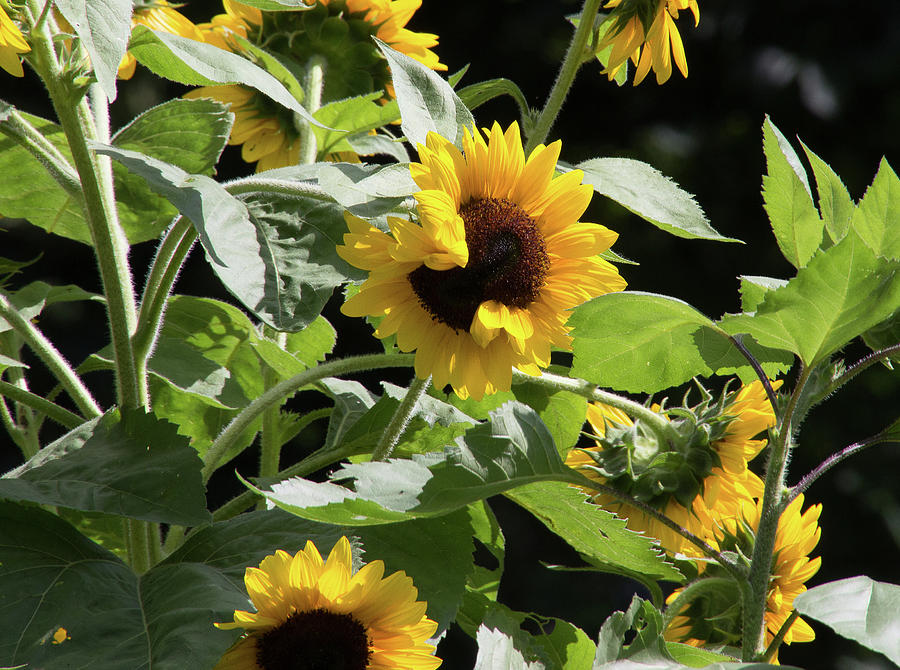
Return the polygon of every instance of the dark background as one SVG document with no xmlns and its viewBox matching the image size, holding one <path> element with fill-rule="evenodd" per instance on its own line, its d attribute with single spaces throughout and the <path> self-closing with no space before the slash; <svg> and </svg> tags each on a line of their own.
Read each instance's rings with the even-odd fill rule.
<svg viewBox="0 0 900 670">
<path fill-rule="evenodd" d="M 841 175 L 854 199 L 861 198 L 883 155 L 896 162 L 900 147 L 900 2 L 877 0 L 858 5 L 833 1 L 771 3 L 700 0 L 701 22 L 696 30 L 688 12 L 678 21 L 691 73 L 686 80 L 677 72 L 661 87 L 651 73 L 639 87 L 611 85 L 595 63 L 584 66 L 549 138 L 563 140 L 563 159 L 576 162 L 597 156 L 624 156 L 649 162 L 694 194 L 720 234 L 745 240 L 746 245 L 680 240 L 656 229 L 611 203 L 595 198 L 585 217 L 620 232 L 615 251 L 641 264 L 620 268 L 632 289 L 666 294 L 685 300 L 713 318 L 739 310 L 738 276 L 746 274 L 789 278 L 793 270 L 778 251 L 761 204 L 760 177 L 764 169 L 760 126 L 766 113 L 789 139 L 798 136 Z M 534 108 L 543 105 L 572 31 L 564 16 L 580 11 L 578 1 L 501 0 L 460 2 L 426 0 L 409 27 L 441 35 L 437 52 L 451 73 L 471 64 L 461 85 L 501 76 L 516 81 Z M 895 445 L 873 447 L 823 477 L 807 494 L 808 503 L 823 502 L 822 539 L 814 554 L 823 556 L 823 566 L 810 585 L 860 574 L 896 583 L 900 520 L 897 478 L 900 462 Z M 506 531 L 508 553 L 501 600 L 512 608 L 570 619 L 593 637 L 611 609 L 624 609 L 639 586 L 615 577 L 547 571 L 540 563 L 578 565 L 577 556 L 561 541 L 504 498 L 492 501 Z M 896 418 L 900 387 L 896 374 L 879 365 L 812 412 L 802 430 L 789 468 L 791 484 L 831 453 L 882 428 Z M 21 260 L 44 254 L 20 279 L 77 284 L 100 291 L 95 269 L 83 245 L 47 235 L 25 223 L 6 220 L 0 232 L 0 255 Z M 107 339 L 103 312 L 98 306 L 82 303 L 55 306 L 41 316 L 41 326 L 70 360 L 79 361 Z M 813 669 L 860 670 L 892 667 L 885 659 L 815 623 L 817 642 L 782 648 L 780 661 Z M 139 68 L 135 79 L 121 85 L 112 123 L 117 127 L 148 106 L 184 91 L 150 77 Z M 39 82 L 30 77 L 17 81 L 3 75 L 1 97 L 33 113 L 48 115 Z M 178 292 L 229 299 L 195 251 L 177 287 Z M 333 300 L 326 313 L 342 335 L 339 352 L 378 348 L 363 326 L 339 316 Z M 471 668 L 475 643 L 453 632 L 439 650 L 447 668 Z M 498 120 L 505 128 L 518 114 L 511 99 L 500 99 L 475 111 L 481 126 Z M 248 173 L 235 148 L 228 148 L 220 167 L 220 179 Z M 141 280 L 154 246 L 146 242 L 133 250 L 134 275 Z M 213 3 L 191 3 L 185 12 L 198 22 L 221 10 Z M 234 491 L 232 479 L 214 479 L 210 488 L 211 502 Z M 0 462 L 15 465 L 18 452 L 5 435 L 0 436 Z M 865 347 L 853 345 L 842 353 L 850 363 L 866 354 Z M 41 391 L 40 365 L 33 365 L 35 390 Z M 113 388 L 100 390 L 104 404 L 112 403 Z"/>
</svg>

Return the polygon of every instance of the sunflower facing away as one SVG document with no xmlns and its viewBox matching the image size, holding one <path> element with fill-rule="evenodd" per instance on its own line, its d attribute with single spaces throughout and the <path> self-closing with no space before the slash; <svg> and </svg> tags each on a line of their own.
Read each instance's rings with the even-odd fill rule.
<svg viewBox="0 0 900 670">
<path fill-rule="evenodd" d="M 313 542 L 308 541 L 304 549 L 292 556 L 281 550 L 263 559 L 258 568 L 251 567 L 246 570 L 245 585 L 257 612 L 235 611 L 233 622 L 215 624 L 222 629 L 244 629 L 247 633 L 229 649 L 214 670 L 316 670 L 326 668 L 342 668 L 346 670 L 433 670 L 442 664 L 428 640 L 436 632 L 437 624 L 425 616 L 426 602 L 416 601 L 417 591 L 409 577 L 402 571 L 384 577 L 384 563 L 379 560 L 372 561 L 353 574 L 350 542 L 342 536 L 324 562 Z"/>
<path fill-rule="evenodd" d="M 209 23 L 198 25 L 206 42 L 227 50 L 240 51 L 235 35 L 245 38 L 274 55 L 295 72 L 302 71 L 311 58 L 316 57 L 324 64 L 323 103 L 380 91 L 392 95 L 389 68 L 371 38 L 376 37 L 434 70 L 447 70 L 430 48 L 437 45 L 437 35 L 410 31 L 405 26 L 421 4 L 421 0 L 307 0 L 308 7 L 293 11 L 264 12 L 232 0 L 222 0 L 226 13 L 218 15 Z M 297 164 L 300 153 L 300 137 L 293 114 L 251 88 L 238 85 L 200 87 L 185 97 L 209 97 L 231 105 L 235 120 L 229 144 L 242 145 L 242 158 L 247 162 L 257 162 L 257 171 Z"/>
<path fill-rule="evenodd" d="M 143 4 L 136 4 L 132 16 L 132 26 L 143 25 L 151 29 L 177 35 L 198 41 L 203 41 L 203 37 L 197 27 L 166 0 L 152 0 Z M 136 59 L 129 51 L 119 64 L 117 75 L 120 79 L 127 80 L 133 76 L 136 68 Z"/>
<path fill-rule="evenodd" d="M 674 21 L 678 17 L 679 11 L 690 9 L 694 17 L 695 27 L 699 22 L 699 8 L 696 0 L 623 0 L 610 0 L 604 7 L 615 10 L 611 25 L 597 47 L 598 51 L 613 46 L 605 71 L 610 82 L 624 63 L 630 58 L 636 66 L 633 84 L 638 86 L 652 68 L 660 85 L 671 77 L 673 60 L 684 77 L 688 77 L 688 68 L 681 36 Z"/>
<path fill-rule="evenodd" d="M 809 554 L 818 543 L 821 533 L 818 523 L 822 508 L 821 504 L 813 505 L 801 514 L 804 498 L 802 494 L 794 499 L 781 515 L 776 535 L 772 573 L 767 596 L 767 610 L 765 614 L 766 644 L 770 644 L 792 612 L 794 599 L 808 588 L 804 585 L 818 570 L 821 564 L 821 557 L 810 559 Z M 740 601 L 736 589 L 734 594 L 717 600 L 714 594 L 693 601 L 675 617 L 666 632 L 666 639 L 687 643 L 693 646 L 729 644 L 736 645 L 740 643 L 741 612 L 733 604 Z M 762 506 L 761 502 L 744 501 L 741 518 L 727 520 L 719 533 L 719 544 L 724 551 L 739 549 L 746 557 L 752 553 L 753 534 L 758 527 Z M 784 644 L 811 642 L 815 637 L 814 630 L 801 618 L 797 618 L 784 637 Z M 681 588 L 672 593 L 667 602 L 672 603 L 681 592 Z M 777 663 L 777 653 L 772 662 Z M 711 567 L 706 572 L 712 572 L 715 568 Z"/>
<path fill-rule="evenodd" d="M 683 469 L 675 474 L 680 480 L 671 479 L 671 473 L 659 474 L 653 481 L 669 482 L 669 488 L 644 501 L 690 532 L 715 547 L 717 542 L 715 531 L 725 520 L 739 517 L 743 503 L 763 495 L 763 482 L 746 466 L 765 445 L 765 440 L 753 440 L 755 436 L 775 424 L 775 417 L 761 382 L 755 381 L 733 394 L 724 407 L 724 414 L 731 417 L 720 436 L 711 442 L 712 458 L 687 457 L 687 464 L 700 463 L 706 465 L 698 470 L 696 465 L 688 476 Z M 692 543 L 650 515 L 609 495 L 592 493 L 594 502 L 626 519 L 629 529 L 655 537 L 668 552 L 700 557 L 700 550 Z M 590 455 L 603 450 L 603 446 L 598 444 L 585 449 L 573 449 L 568 454 L 566 464 L 581 471 L 588 478 L 629 492 L 631 482 L 624 479 L 605 477 L 595 470 L 596 460 Z M 596 436 L 604 436 L 609 425 L 624 428 L 634 426 L 631 418 L 620 410 L 598 403 L 588 406 L 587 418 Z M 645 477 L 653 477 L 651 469 L 658 452 L 655 442 L 645 446 L 638 437 L 630 457 L 630 471 L 621 477 L 630 479 L 642 473 L 642 462 L 648 465 Z M 696 495 L 685 504 L 684 487 L 696 489 Z"/>
<path fill-rule="evenodd" d="M 29 52 L 30 48 L 19 29 L 3 8 L 0 5 L 0 67 L 13 76 L 22 77 L 24 73 L 19 54 Z"/>
<path fill-rule="evenodd" d="M 352 265 L 371 272 L 357 294 L 347 300 L 341 310 L 349 316 L 383 317 L 374 333 L 379 339 L 396 334 L 401 351 L 416 351 L 415 371 L 422 380 L 431 375 L 437 389 L 450 384 L 459 396 L 479 399 L 486 393 L 510 389 L 512 367 L 534 375 L 549 364 L 551 347 L 571 349 L 567 326 L 568 310 L 598 295 L 623 289 L 626 284 L 612 265 L 598 256 L 615 241 L 617 234 L 600 225 L 578 221 L 591 199 L 592 187 L 581 183 L 582 173 L 578 170 L 553 178 L 561 142 L 537 147 L 526 162 L 516 122 L 504 133 L 496 122 L 490 131 L 465 133 L 462 152 L 446 139 L 430 132 L 425 147 L 419 145 L 420 163 L 411 163 L 411 176 L 422 190 L 416 193 L 419 223 L 389 216 L 390 235 L 347 213 L 349 231 L 337 252 Z"/>
</svg>

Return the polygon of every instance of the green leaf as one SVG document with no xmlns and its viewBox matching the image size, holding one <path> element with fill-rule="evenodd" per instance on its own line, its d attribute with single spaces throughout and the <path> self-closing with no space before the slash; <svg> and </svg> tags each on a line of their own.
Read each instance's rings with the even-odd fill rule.
<svg viewBox="0 0 900 670">
<path fill-rule="evenodd" d="M 560 459 L 549 433 L 534 411 L 519 403 L 510 403 L 491 413 L 491 420 L 468 430 L 458 445 L 449 447 L 440 454 L 414 455 L 411 460 L 400 459 L 347 465 L 330 476 L 333 481 L 354 480 L 354 491 L 330 482 L 318 483 L 296 478 L 274 485 L 271 492 L 257 491 L 276 505 L 304 518 L 343 525 L 371 525 L 445 514 L 468 504 L 528 483 L 567 478 L 570 472 Z"/>
<path fill-rule="evenodd" d="M 228 138 L 234 116 L 220 103 L 209 100 L 174 99 L 145 111 L 115 135 L 111 143 L 119 148 L 142 153 L 177 166 L 189 173 L 211 175 Z M 178 211 L 164 199 L 154 194 L 145 181 L 118 163 L 114 163 L 114 169 L 119 216 L 131 244 L 157 238 Z"/>
<path fill-rule="evenodd" d="M 0 501 L 0 621 L 0 667 L 25 663 L 34 668 L 91 668 L 95 670 L 119 670 L 126 667 L 177 670 L 186 667 L 211 667 L 235 638 L 235 634 L 215 629 L 212 622 L 230 620 L 233 610 L 247 608 L 246 594 L 218 572 L 202 565 L 158 566 L 140 577 L 108 551 L 91 542 L 63 520 L 38 508 Z M 60 644 L 50 643 L 51 636 L 62 626 L 68 638 Z"/>
<path fill-rule="evenodd" d="M 806 176 L 798 157 L 786 139 L 767 116 L 763 126 L 763 147 L 767 162 L 767 174 L 763 178 L 763 190 L 764 206 L 769 217 L 776 239 L 784 257 L 797 268 L 805 267 L 819 247 L 822 240 L 824 224 L 813 204 Z"/>
<path fill-rule="evenodd" d="M 477 635 L 478 652 L 473 670 L 547 670 L 547 666 L 538 661 L 526 661 L 522 651 L 517 648 L 514 639 L 518 623 L 512 622 L 504 626 L 505 630 L 499 627 L 491 628 L 484 624 L 478 628 Z"/>
<path fill-rule="evenodd" d="M 900 263 L 876 258 L 870 249 L 852 232 L 836 245 L 818 254 L 783 287 L 768 291 L 753 316 L 747 314 L 723 317 L 719 325 L 730 334 L 749 333 L 762 345 L 795 352 L 807 366 L 811 366 L 842 347 L 854 338 L 884 320 L 900 307 Z"/>
<path fill-rule="evenodd" d="M 188 85 L 200 86 L 222 84 L 238 84 L 254 88 L 315 125 L 320 125 L 278 79 L 243 57 L 207 44 L 165 32 L 152 30 L 138 24 L 133 31 L 129 49 L 138 61 L 159 76 Z"/>
<path fill-rule="evenodd" d="M 279 374 L 280 378 L 285 379 L 298 374 L 324 360 L 327 354 L 331 353 L 336 342 L 336 331 L 324 317 L 320 316 L 302 330 L 287 334 L 284 350 L 274 341 L 264 337 L 259 337 L 250 342 L 264 363 Z"/>
<path fill-rule="evenodd" d="M 753 313 L 769 291 L 775 290 L 780 288 L 787 284 L 787 280 L 758 276 L 740 276 L 741 308 L 744 313 Z"/>
<path fill-rule="evenodd" d="M 403 143 L 388 133 L 380 133 L 373 135 L 365 133 L 350 136 L 346 139 L 354 152 L 361 156 L 383 155 L 391 157 L 400 163 L 406 163 L 410 162 L 410 156 Z"/>
<path fill-rule="evenodd" d="M 315 112 L 314 117 L 328 128 L 312 127 L 316 137 L 318 156 L 323 160 L 329 153 L 354 151 L 348 140 L 349 135 L 376 129 L 388 124 L 400 118 L 396 100 L 384 105 L 377 102 L 382 96 L 381 91 L 329 103 Z"/>
<path fill-rule="evenodd" d="M 888 657 L 894 663 L 900 665 L 900 586 L 873 580 L 865 575 L 831 582 L 814 587 L 796 597 L 793 606 L 799 612 L 827 625 L 840 635 L 853 640 Z"/>
<path fill-rule="evenodd" d="M 421 63 L 406 55 L 393 49 L 377 38 L 373 38 L 389 64 L 396 96 L 402 120 L 401 128 L 412 145 L 425 144 L 427 133 L 432 131 L 452 142 L 457 146 L 461 146 L 464 127 L 473 130 L 475 123 L 470 111 L 445 80 Z"/>
<path fill-rule="evenodd" d="M 420 189 L 411 179 L 408 164 L 397 164 L 377 167 L 351 164 L 324 164 L 318 174 L 319 184 L 325 192 L 354 215 L 366 218 L 377 216 L 394 210 L 406 198 Z"/>
<path fill-rule="evenodd" d="M 201 462 L 185 437 L 178 434 L 174 425 L 138 410 L 124 412 L 121 417 L 116 409 L 76 429 L 46 447 L 26 463 L 0 478 L 0 496 L 10 499 L 67 507 L 85 511 L 100 512 L 149 521 L 192 526 L 208 522 L 204 487 L 200 475 Z"/>
<path fill-rule="evenodd" d="M 323 392 L 332 398 L 334 402 L 334 408 L 331 414 L 327 431 L 324 447 L 329 448 L 343 442 L 347 431 L 376 403 L 376 397 L 358 381 L 333 378 L 325 378 L 317 384 Z"/>
<path fill-rule="evenodd" d="M 45 307 L 54 303 L 90 300 L 103 301 L 101 296 L 86 291 L 75 285 L 54 286 L 41 281 L 34 281 L 8 295 L 10 301 L 24 319 L 31 320 L 39 316 Z M 8 322 L 0 316 L 0 332 L 5 332 L 11 328 Z"/>
<path fill-rule="evenodd" d="M 553 437 L 553 439 L 562 458 L 578 440 L 586 417 L 587 401 L 583 396 L 567 391 L 554 391 L 541 384 L 525 382 L 513 383 L 512 390 L 517 400 L 526 404 L 536 410 Z"/>
<path fill-rule="evenodd" d="M 845 236 L 855 209 L 855 205 L 843 182 L 834 170 L 801 141 L 802 146 L 812 169 L 816 181 L 818 197 L 818 207 L 827 233 L 832 243 L 837 243 Z"/>
<path fill-rule="evenodd" d="M 610 615 L 603 624 L 599 633 L 594 668 L 606 668 L 605 664 L 616 660 L 633 658 L 640 661 L 671 661 L 663 635 L 663 621 L 661 613 L 649 602 L 635 595 L 627 611 L 617 611 Z M 635 634 L 629 644 L 624 643 L 630 630 Z"/>
<path fill-rule="evenodd" d="M 458 91 L 459 97 L 469 109 L 473 110 L 485 103 L 499 96 L 508 95 L 514 99 L 518 106 L 521 113 L 528 113 L 529 107 L 527 100 L 519 87 L 511 80 L 504 78 L 498 78 L 480 82 L 464 87 Z"/>
<path fill-rule="evenodd" d="M 574 166 L 584 172 L 583 181 L 592 185 L 596 192 L 617 202 L 630 211 L 659 228 L 676 236 L 689 239 L 704 239 L 735 243 L 739 240 L 722 236 L 710 226 L 707 217 L 692 195 L 684 191 L 670 179 L 648 164 L 635 160 L 623 158 L 594 158 Z"/>
<path fill-rule="evenodd" d="M 895 260 L 900 259 L 900 233 L 896 224 L 900 217 L 900 181 L 886 159 L 882 159 L 879 169 L 872 184 L 868 189 L 853 214 L 850 225 L 876 254 Z"/>
<path fill-rule="evenodd" d="M 55 6 L 73 28 L 80 39 L 82 47 L 87 51 L 95 77 L 110 101 L 116 100 L 116 77 L 119 64 L 126 53 L 131 26 L 132 1 L 127 0 L 56 0 Z"/>
<path fill-rule="evenodd" d="M 666 561 L 657 541 L 626 529 L 625 522 L 596 504 L 591 503 L 585 493 L 563 482 L 543 482 L 522 487 L 505 493 L 508 497 L 529 511 L 553 532 L 570 544 L 590 564 L 603 570 L 631 576 L 641 575 L 652 580 L 682 581 L 682 575 L 672 564 Z"/>
<path fill-rule="evenodd" d="M 700 648 L 685 644 L 673 642 L 666 642 L 666 649 L 671 656 L 680 664 L 693 668 L 702 668 L 718 661 L 723 661 L 728 662 L 736 660 L 732 657 L 725 654 L 717 653 Z"/>
<path fill-rule="evenodd" d="M 505 563 L 505 537 L 497 519 L 486 500 L 470 504 L 467 508 L 470 518 L 477 552 L 482 546 L 487 555 L 479 559 L 477 554 L 475 564 L 467 580 L 467 589 L 495 601 L 497 597 Z M 473 636 L 475 626 L 466 632 Z"/>
</svg>

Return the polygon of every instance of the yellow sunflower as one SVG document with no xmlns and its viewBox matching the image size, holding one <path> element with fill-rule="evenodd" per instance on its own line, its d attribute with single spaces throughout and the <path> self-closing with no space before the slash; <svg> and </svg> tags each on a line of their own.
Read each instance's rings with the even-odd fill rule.
<svg viewBox="0 0 900 670">
<path fill-rule="evenodd" d="M 615 242 L 617 234 L 600 225 L 578 222 L 593 194 L 578 170 L 553 178 L 561 142 L 537 147 L 526 162 L 517 123 L 504 133 L 496 122 L 490 131 L 465 133 L 462 152 L 446 139 L 430 132 L 425 146 L 418 145 L 420 162 L 410 164 L 411 176 L 422 190 L 416 193 L 419 223 L 389 216 L 390 236 L 348 213 L 349 232 L 337 252 L 351 264 L 371 273 L 358 292 L 346 301 L 341 310 L 349 316 L 383 317 L 374 333 L 379 339 L 396 334 L 401 351 L 416 351 L 415 368 L 418 378 L 432 377 L 438 389 L 449 383 L 460 397 L 480 398 L 485 394 L 510 389 L 512 367 L 533 375 L 550 363 L 551 346 L 569 350 L 568 310 L 598 295 L 623 289 L 626 284 L 612 265 L 598 256 Z"/>
<path fill-rule="evenodd" d="M 434 70 L 448 69 L 431 49 L 439 43 L 436 35 L 411 31 L 405 27 L 422 3 L 418 0 L 307 0 L 308 10 L 264 12 L 232 0 L 222 0 L 225 12 L 198 26 L 207 42 L 226 50 L 241 51 L 233 35 L 245 38 L 274 54 L 293 71 L 301 71 L 314 55 L 324 63 L 323 103 L 383 90 L 393 97 L 388 67 L 370 37 L 376 37 Z M 257 171 L 297 164 L 300 153 L 300 134 L 296 127 L 293 113 L 282 108 L 253 89 L 238 85 L 200 87 L 186 97 L 209 97 L 231 105 L 235 120 L 229 144 L 242 146 L 242 158 L 247 162 L 256 162 Z"/>
<path fill-rule="evenodd" d="M 15 22 L 9 17 L 4 9 L 0 6 L 0 67 L 13 76 L 22 77 L 24 73 L 19 54 L 30 52 L 30 48 Z"/>
<path fill-rule="evenodd" d="M 601 50 L 611 46 L 612 50 L 605 71 L 609 80 L 613 80 L 621 66 L 630 58 L 636 66 L 633 84 L 638 86 L 652 67 L 659 85 L 665 82 L 671 77 L 673 60 L 684 77 L 688 77 L 688 67 L 680 34 L 674 21 L 681 11 L 690 9 L 695 19 L 695 27 L 699 22 L 699 8 L 696 0 L 653 0 L 649 3 L 633 0 L 623 7 L 622 0 L 611 0 L 604 6 L 618 11 L 606 33 L 599 43 L 597 49 Z"/>
<path fill-rule="evenodd" d="M 739 518 L 743 503 L 763 494 L 763 481 L 746 467 L 765 445 L 766 440 L 751 439 L 775 424 L 776 419 L 761 382 L 755 381 L 740 389 L 726 404 L 724 414 L 730 417 L 723 434 L 709 445 L 719 463 L 706 471 L 692 474 L 692 478 L 702 477 L 695 497 L 686 505 L 679 501 L 674 493 L 663 493 L 646 502 L 687 530 L 713 546 L 717 546 L 716 528 L 721 527 L 725 520 Z M 698 547 L 658 520 L 642 511 L 611 496 L 589 491 L 596 503 L 626 519 L 629 529 L 655 537 L 667 551 L 692 556 L 702 555 Z M 597 464 L 591 453 L 603 452 L 603 447 L 598 444 L 585 449 L 574 449 L 567 455 L 566 464 L 593 480 L 626 490 L 630 482 L 608 479 L 592 468 Z M 593 403 L 588 407 L 587 418 L 596 436 L 605 436 L 608 426 L 630 427 L 634 425 L 630 417 L 620 410 L 600 403 Z M 631 472 L 624 476 L 631 478 L 636 475 L 641 460 L 651 465 L 659 451 L 655 443 L 644 445 L 639 438 L 635 442 Z"/>
<path fill-rule="evenodd" d="M 767 596 L 767 610 L 765 615 L 766 645 L 770 644 L 792 612 L 794 599 L 807 588 L 805 584 L 820 568 L 821 556 L 810 560 L 809 555 L 819 541 L 821 533 L 818 523 L 822 508 L 821 504 L 813 505 L 801 514 L 804 498 L 802 493 L 790 503 L 781 516 L 776 534 L 772 573 Z M 666 638 L 696 646 L 711 644 L 736 644 L 740 639 L 740 612 L 732 618 L 710 608 L 710 602 L 693 602 L 674 618 L 666 632 Z M 724 550 L 738 549 L 748 557 L 752 551 L 752 533 L 758 528 L 762 507 L 762 502 L 745 501 L 742 506 L 740 519 L 728 519 L 718 533 L 720 544 Z M 784 644 L 811 642 L 815 637 L 813 629 L 801 618 L 797 618 L 784 637 Z M 666 601 L 672 603 L 682 591 L 678 588 Z M 734 599 L 727 608 L 733 610 Z M 730 618 L 732 622 L 731 631 L 727 623 Z M 777 655 L 772 662 L 777 663 Z"/>
<path fill-rule="evenodd" d="M 152 2 L 136 5 L 132 17 L 132 26 L 143 25 L 151 29 L 169 33 L 199 41 L 203 41 L 203 37 L 197 27 L 166 0 L 152 0 Z M 136 68 L 136 59 L 129 51 L 119 64 L 117 75 L 120 79 L 127 80 L 133 76 Z"/>
<path fill-rule="evenodd" d="M 293 556 L 281 550 L 263 559 L 258 568 L 251 567 L 246 570 L 245 585 L 257 612 L 235 611 L 233 622 L 216 623 L 221 629 L 243 629 L 247 632 L 220 659 L 214 670 L 277 670 L 283 668 L 345 668 L 349 670 L 433 670 L 442 664 L 428 640 L 436 632 L 437 624 L 425 616 L 426 602 L 416 601 L 417 591 L 408 575 L 401 571 L 384 577 L 384 563 L 379 560 L 372 561 L 353 574 L 350 542 L 342 536 L 324 562 L 313 542 L 308 541 L 304 549 Z"/>
</svg>

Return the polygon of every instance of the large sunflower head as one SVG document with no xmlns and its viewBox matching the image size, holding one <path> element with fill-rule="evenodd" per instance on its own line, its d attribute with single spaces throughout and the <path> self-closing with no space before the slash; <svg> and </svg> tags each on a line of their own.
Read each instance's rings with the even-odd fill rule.
<svg viewBox="0 0 900 670">
<path fill-rule="evenodd" d="M 132 17 L 132 26 L 143 25 L 151 29 L 177 35 L 198 41 L 203 41 L 203 37 L 197 26 L 188 19 L 166 0 L 152 0 L 147 2 L 136 3 Z M 119 65 L 117 74 L 120 79 L 127 80 L 133 76 L 136 68 L 136 59 L 130 52 L 126 53 Z"/>
<path fill-rule="evenodd" d="M 770 644 L 791 614 L 795 597 L 806 590 L 805 584 L 818 570 L 821 564 L 821 557 L 810 559 L 809 554 L 819 542 L 821 531 L 817 523 L 822 508 L 821 504 L 813 505 L 801 514 L 804 498 L 802 494 L 791 502 L 781 515 L 776 535 L 772 571 L 767 598 L 767 610 L 765 614 L 766 644 Z M 740 642 L 742 616 L 739 605 L 740 597 L 737 586 L 727 587 L 728 579 L 717 582 L 723 585 L 723 591 L 706 590 L 701 597 L 691 601 L 675 616 L 666 632 L 667 639 L 697 646 L 727 644 L 736 645 Z M 717 531 L 720 546 L 723 551 L 734 551 L 736 555 L 751 556 L 762 509 L 762 501 L 744 501 L 740 517 L 727 520 Z M 802 618 L 797 618 L 784 635 L 784 644 L 813 641 L 815 633 Z M 727 577 L 717 565 L 709 564 L 704 572 L 705 577 Z M 679 589 L 672 593 L 667 602 L 673 603 L 683 591 Z"/>
<path fill-rule="evenodd" d="M 592 186 L 582 184 L 582 173 L 576 170 L 554 178 L 560 143 L 537 147 L 526 161 L 517 124 L 513 123 L 504 134 L 496 122 L 490 131 L 465 133 L 462 151 L 436 133 L 429 133 L 426 146 L 419 146 L 420 163 L 411 164 L 411 175 L 421 190 L 416 193 L 418 222 L 389 217 L 390 235 L 348 214 L 349 231 L 337 252 L 351 264 L 371 273 L 358 292 L 346 301 L 341 310 L 349 316 L 383 317 L 374 333 L 381 339 L 395 334 L 401 351 L 416 351 L 415 374 L 423 379 L 431 375 L 438 389 L 449 383 L 459 396 L 479 399 L 486 393 L 509 389 L 513 367 L 534 375 L 550 363 L 551 346 L 569 350 L 568 310 L 598 295 L 624 289 L 625 283 L 613 266 L 598 255 L 611 246 L 617 235 L 601 225 L 578 222 L 592 196 Z"/>
<path fill-rule="evenodd" d="M 420 0 L 307 0 L 307 7 L 298 10 L 265 12 L 232 0 L 222 0 L 226 12 L 199 26 L 206 41 L 220 48 L 241 52 L 241 47 L 235 36 L 243 38 L 271 53 L 302 82 L 302 71 L 314 57 L 324 70 L 322 103 L 380 91 L 392 96 L 390 72 L 387 64 L 371 37 L 376 37 L 434 70 L 447 70 L 431 48 L 437 45 L 437 35 L 410 31 L 405 27 L 421 4 Z M 253 89 L 237 85 L 198 88 L 187 97 L 210 97 L 230 104 L 235 117 L 230 144 L 243 144 L 242 157 L 247 162 L 257 162 L 257 171 L 296 164 L 300 149 L 300 137 L 293 114 Z"/>
<path fill-rule="evenodd" d="M 353 574 L 350 542 L 342 536 L 324 561 L 312 541 L 295 556 L 281 550 L 263 559 L 258 568 L 251 567 L 246 570 L 245 584 L 256 611 L 235 611 L 233 622 L 215 624 L 222 629 L 242 629 L 247 633 L 221 658 L 215 670 L 317 670 L 323 668 L 344 668 L 348 670 L 435 670 L 442 661 L 434 655 L 434 646 L 426 642 L 436 632 L 437 624 L 425 616 L 426 603 L 416 600 L 417 591 L 409 577 L 402 571 L 384 577 L 384 563 L 379 560 L 372 561 Z"/>
<path fill-rule="evenodd" d="M 652 67 L 659 85 L 665 82 L 671 77 L 673 60 L 683 76 L 688 77 L 688 68 L 683 45 L 675 20 L 681 11 L 689 9 L 694 17 L 696 26 L 699 22 L 699 7 L 696 0 L 611 0 L 604 6 L 613 10 L 606 33 L 597 46 L 598 51 L 612 47 L 605 71 L 611 81 L 629 58 L 635 65 L 634 85 L 641 83 Z"/>
<path fill-rule="evenodd" d="M 24 73 L 19 54 L 30 52 L 30 47 L 24 37 L 16 23 L 10 17 L 2 6 L 0 6 L 0 67 L 13 76 L 22 77 Z"/>
<path fill-rule="evenodd" d="M 686 437 L 681 443 L 662 442 L 655 434 L 619 410 L 600 403 L 589 404 L 587 416 L 595 437 L 595 445 L 584 449 L 573 449 L 567 456 L 566 464 L 579 470 L 589 478 L 631 495 L 669 517 L 680 526 L 714 546 L 718 539 L 715 531 L 727 520 L 739 517 L 743 502 L 762 496 L 763 483 L 746 465 L 758 453 L 766 441 L 751 439 L 775 423 L 775 416 L 761 383 L 756 381 L 731 394 L 727 393 L 715 404 L 710 396 L 694 407 L 670 410 L 672 420 L 681 424 L 674 430 Z M 626 519 L 630 529 L 644 532 L 657 539 L 667 551 L 697 557 L 700 549 L 672 529 L 646 513 L 609 495 L 589 491 L 595 502 Z"/>
</svg>

